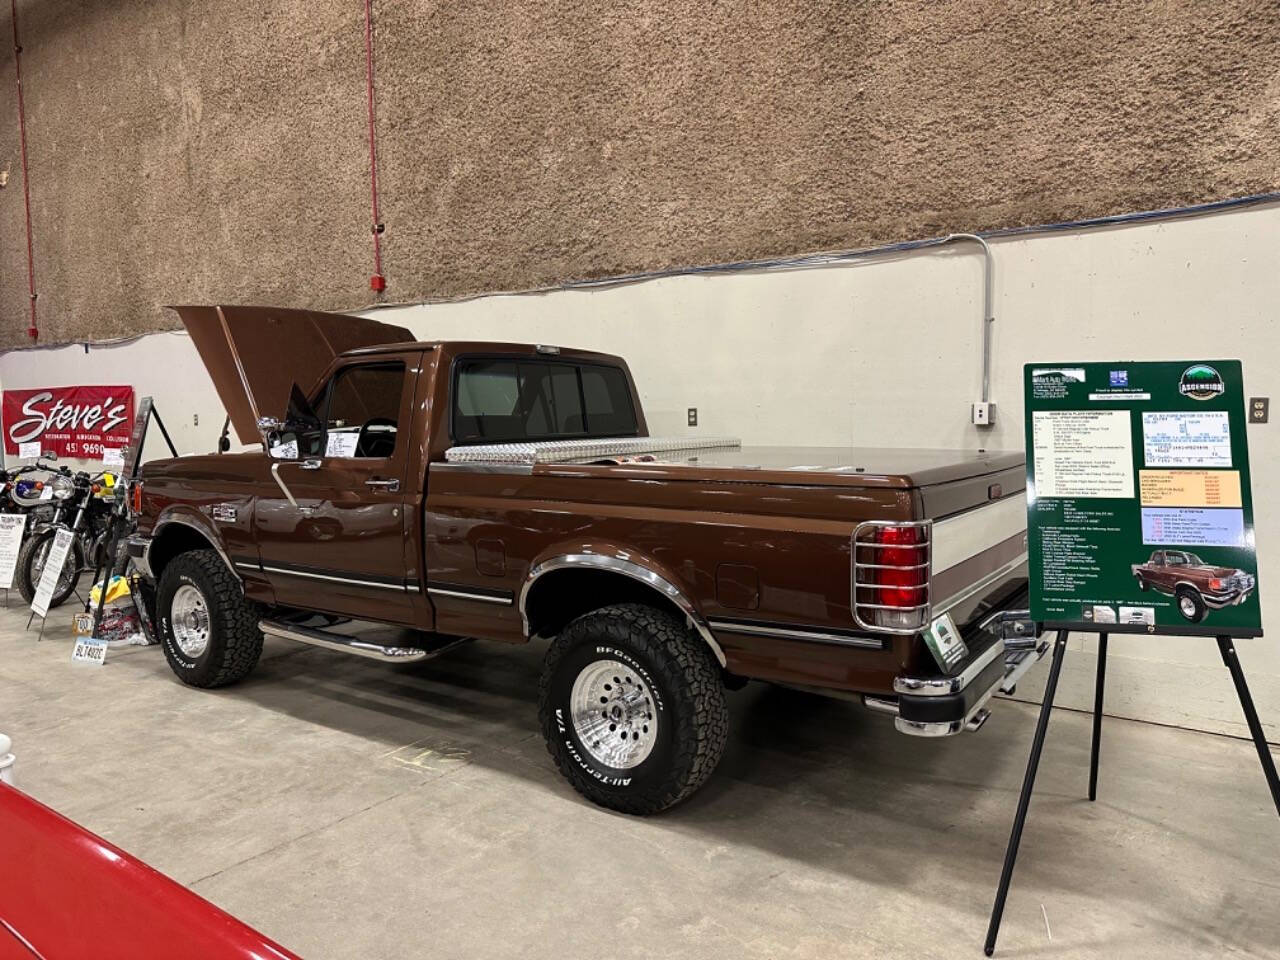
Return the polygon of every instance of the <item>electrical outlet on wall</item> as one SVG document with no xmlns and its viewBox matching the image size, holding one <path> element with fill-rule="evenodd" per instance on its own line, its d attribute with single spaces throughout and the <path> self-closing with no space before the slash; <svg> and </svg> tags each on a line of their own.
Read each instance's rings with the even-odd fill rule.
<svg viewBox="0 0 1280 960">
<path fill-rule="evenodd" d="M 977 426 L 990 426 L 994 424 L 996 412 L 996 403 L 980 401 L 973 403 L 971 410 L 972 423 Z"/>
<path fill-rule="evenodd" d="M 687 424 L 691 427 L 696 427 L 698 424 L 698 412 L 696 407 L 690 407 L 687 412 Z"/>
</svg>

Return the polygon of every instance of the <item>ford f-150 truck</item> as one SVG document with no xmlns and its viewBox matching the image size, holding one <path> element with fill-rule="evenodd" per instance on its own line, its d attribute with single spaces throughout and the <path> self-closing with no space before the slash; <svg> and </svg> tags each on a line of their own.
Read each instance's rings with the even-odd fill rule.
<svg viewBox="0 0 1280 960">
<path fill-rule="evenodd" d="M 158 630 L 166 658 L 181 681 L 202 688 L 233 683 L 252 671 L 268 635 L 395 663 L 429 659 L 470 638 L 507 643 L 549 641 L 538 693 L 541 729 L 555 763 L 577 791 L 599 804 L 635 814 L 657 812 L 691 795 L 713 771 L 725 744 L 729 719 L 725 692 L 752 678 L 851 699 L 889 715 L 907 735 L 946 736 L 982 726 L 992 694 L 1011 685 L 1045 650 L 1028 619 L 1023 454 L 914 450 L 744 448 L 729 440 L 651 437 L 630 371 L 620 357 L 553 346 L 473 342 L 415 342 L 409 331 L 369 319 L 281 308 L 176 307 L 218 389 L 237 435 L 258 449 L 149 462 L 142 468 L 139 525 L 129 550 L 143 576 L 154 583 Z"/>
<path fill-rule="evenodd" d="M 1185 619 L 1193 623 L 1201 622 L 1210 610 L 1244 603 L 1256 585 L 1256 577 L 1243 570 L 1206 563 L 1196 554 L 1183 550 L 1154 550 L 1146 564 L 1133 564 L 1131 568 L 1141 590 L 1152 589 L 1175 598 L 1178 610 Z"/>
</svg>

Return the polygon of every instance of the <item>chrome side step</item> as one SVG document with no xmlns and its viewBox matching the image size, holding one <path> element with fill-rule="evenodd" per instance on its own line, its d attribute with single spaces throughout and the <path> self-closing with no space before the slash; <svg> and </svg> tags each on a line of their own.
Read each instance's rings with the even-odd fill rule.
<svg viewBox="0 0 1280 960">
<path fill-rule="evenodd" d="M 381 644 L 346 634 L 340 634 L 292 623 L 264 619 L 259 622 L 259 628 L 265 635 L 277 637 L 384 662 L 409 663 L 431 659 L 445 652 L 468 642 L 467 638 L 439 637 L 434 645 L 425 647 Z"/>
</svg>

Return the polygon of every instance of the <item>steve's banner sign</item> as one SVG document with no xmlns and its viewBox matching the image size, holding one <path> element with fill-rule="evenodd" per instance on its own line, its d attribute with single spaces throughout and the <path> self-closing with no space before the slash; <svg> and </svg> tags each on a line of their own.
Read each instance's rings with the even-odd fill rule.
<svg viewBox="0 0 1280 960">
<path fill-rule="evenodd" d="M 60 456 L 84 459 L 100 459 L 104 448 L 118 448 L 127 445 L 133 418 L 134 398 L 132 386 L 74 386 L 19 390 L 4 390 L 3 395 L 3 439 L 5 454 L 18 455 L 20 444 L 38 442 L 42 451 L 54 451 Z"/>
</svg>

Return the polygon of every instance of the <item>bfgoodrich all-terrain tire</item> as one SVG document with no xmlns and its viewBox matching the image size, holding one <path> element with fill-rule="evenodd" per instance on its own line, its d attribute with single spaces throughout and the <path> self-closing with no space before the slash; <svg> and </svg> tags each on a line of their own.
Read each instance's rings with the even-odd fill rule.
<svg viewBox="0 0 1280 960">
<path fill-rule="evenodd" d="M 239 681 L 254 668 L 262 651 L 263 637 L 258 628 L 260 613 L 258 605 L 246 599 L 239 584 L 215 551 L 199 550 L 181 554 L 164 569 L 156 592 L 157 632 L 171 670 L 186 684 L 207 688 L 223 686 Z"/>
<path fill-rule="evenodd" d="M 1207 607 L 1202 597 L 1198 591 L 1192 588 L 1184 586 L 1176 589 L 1175 598 L 1180 614 L 1189 622 L 1198 623 L 1204 619 L 1207 613 Z"/>
<path fill-rule="evenodd" d="M 665 810 L 694 793 L 717 767 L 727 739 L 728 711 L 719 667 L 703 640 L 670 613 L 640 604 L 620 604 L 591 612 L 572 622 L 553 642 L 547 655 L 540 683 L 539 718 L 548 749 L 563 775 L 581 794 L 597 804 L 630 814 L 650 814 Z"/>
</svg>

